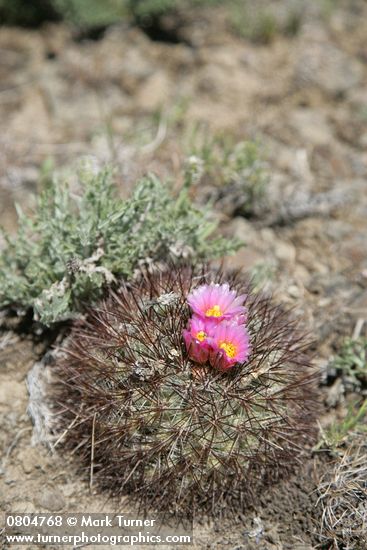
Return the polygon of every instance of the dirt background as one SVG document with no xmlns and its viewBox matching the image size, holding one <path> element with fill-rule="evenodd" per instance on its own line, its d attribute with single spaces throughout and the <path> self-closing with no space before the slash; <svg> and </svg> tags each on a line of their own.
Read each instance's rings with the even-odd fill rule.
<svg viewBox="0 0 367 550">
<path fill-rule="evenodd" d="M 340 2 L 326 18 L 311 12 L 305 17 L 300 31 L 293 37 L 276 35 L 270 45 L 253 44 L 234 35 L 221 9 L 201 10 L 181 21 L 177 44 L 152 40 L 141 30 L 124 24 L 111 27 L 97 40 L 82 40 L 63 24 L 45 26 L 39 31 L 0 27 L 0 223 L 12 232 L 16 228 L 15 201 L 28 208 L 38 188 L 40 169 L 52 160 L 56 168 L 73 165 L 82 155 L 92 155 L 99 161 L 118 164 L 117 180 L 122 194 L 128 193 L 135 179 L 148 170 L 180 180 L 180 169 L 191 143 L 189 128 L 198 123 L 213 133 L 223 132 L 241 139 L 257 138 L 264 148 L 270 172 L 269 190 L 275 213 L 294 198 L 310 206 L 305 215 L 295 219 L 248 220 L 216 212 L 225 233 L 243 238 L 248 245 L 228 261 L 228 265 L 250 268 L 264 261 L 272 273 L 268 283 L 278 300 L 297 307 L 316 337 L 315 360 L 322 373 L 327 361 L 344 336 L 351 336 L 359 319 L 367 318 L 367 2 Z M 76 474 L 67 457 L 54 455 L 32 440 L 32 425 L 27 413 L 26 373 L 45 350 L 44 344 L 4 328 L 0 338 L 0 404 L 1 428 L 0 507 L 4 512 L 111 511 L 115 506 L 103 495 L 96 495 Z M 317 547 L 318 513 L 316 509 L 315 482 L 320 457 L 313 457 L 292 477 L 263 494 L 256 510 L 240 511 L 237 520 L 219 522 L 195 521 L 195 548 L 279 550 L 310 550 Z M 339 411 L 331 407 L 320 420 L 325 426 Z M 323 400 L 330 403 L 331 388 L 323 388 Z"/>
</svg>

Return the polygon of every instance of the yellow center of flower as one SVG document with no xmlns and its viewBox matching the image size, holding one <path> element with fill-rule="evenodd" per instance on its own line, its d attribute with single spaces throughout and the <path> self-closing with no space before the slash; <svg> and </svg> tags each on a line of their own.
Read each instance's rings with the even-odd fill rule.
<svg viewBox="0 0 367 550">
<path fill-rule="evenodd" d="M 212 308 L 208 309 L 205 313 L 206 316 L 211 317 L 220 317 L 222 316 L 222 312 L 219 305 L 214 305 Z"/>
<path fill-rule="evenodd" d="M 206 333 L 203 331 L 199 331 L 196 335 L 196 339 L 200 341 L 200 342 L 204 341 L 206 337 Z"/>
<path fill-rule="evenodd" d="M 233 358 L 234 358 L 237 352 L 237 348 L 233 343 L 224 341 L 221 341 L 219 344 L 220 349 L 223 349 L 228 357 L 232 359 Z"/>
</svg>

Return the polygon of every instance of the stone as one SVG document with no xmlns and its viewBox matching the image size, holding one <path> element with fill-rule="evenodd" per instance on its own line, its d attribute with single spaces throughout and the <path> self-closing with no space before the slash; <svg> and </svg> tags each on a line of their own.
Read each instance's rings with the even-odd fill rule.
<svg viewBox="0 0 367 550">
<path fill-rule="evenodd" d="M 284 242 L 286 241 L 275 241 L 274 252 L 275 256 L 280 263 L 292 265 L 295 263 L 296 255 L 296 251 L 294 246 L 290 243 Z"/>
<path fill-rule="evenodd" d="M 260 231 L 261 240 L 265 243 L 270 245 L 273 246 L 276 239 L 276 235 L 274 230 L 268 227 L 263 227 Z"/>
<path fill-rule="evenodd" d="M 289 118 L 289 124 L 293 127 L 306 143 L 317 146 L 328 145 L 333 139 L 333 134 L 324 114 L 319 111 L 312 109 L 307 109 L 303 108 L 301 109 L 297 109 L 290 113 Z"/>
<path fill-rule="evenodd" d="M 296 285 L 294 284 L 287 286 L 287 291 L 289 296 L 296 299 L 300 298 L 302 293 L 300 288 Z"/>
<path fill-rule="evenodd" d="M 158 108 L 167 103 L 173 86 L 173 84 L 165 71 L 161 70 L 155 72 L 152 76 L 145 81 L 138 91 L 137 103 L 143 111 L 153 111 Z"/>
<path fill-rule="evenodd" d="M 341 378 L 337 378 L 339 379 L 336 379 L 332 386 L 327 390 L 326 403 L 329 407 L 333 408 L 334 407 L 339 403 L 340 403 L 343 397 L 344 393 L 344 386 L 342 381 Z"/>
<path fill-rule="evenodd" d="M 37 513 L 37 511 L 33 503 L 26 500 L 20 500 L 22 501 L 17 501 L 12 503 L 11 513 L 26 513 L 28 514 L 33 513 Z"/>
<path fill-rule="evenodd" d="M 17 457 L 20 462 L 24 472 L 27 474 L 29 474 L 39 467 L 41 462 L 41 458 L 40 455 L 35 448 L 30 447 L 23 449 L 19 452 Z"/>
<path fill-rule="evenodd" d="M 27 398 L 27 392 L 26 387 L 24 383 L 18 382 L 13 379 L 3 379 L 0 388 L 0 405 L 7 405 L 10 398 L 14 409 L 21 405 Z"/>
<path fill-rule="evenodd" d="M 314 86 L 331 95 L 336 96 L 343 94 L 359 84 L 362 78 L 363 72 L 361 63 L 335 46 L 327 42 L 327 38 L 323 34 L 316 36 L 306 32 L 299 44 L 299 53 L 295 68 L 295 80 L 299 87 L 303 88 L 308 85 Z"/>
<path fill-rule="evenodd" d="M 51 487 L 45 487 L 40 493 L 40 494 L 35 496 L 34 501 L 35 505 L 37 505 L 49 511 L 54 512 L 59 511 L 63 509 L 65 505 L 65 501 L 63 496 L 59 490 L 55 488 Z"/>
<path fill-rule="evenodd" d="M 257 265 L 264 261 L 264 255 L 257 250 L 251 246 L 245 246 L 245 247 L 236 252 L 234 255 L 229 256 L 224 259 L 226 266 L 231 269 L 242 269 L 245 271 L 249 271 Z"/>
<path fill-rule="evenodd" d="M 319 259 L 317 252 L 314 252 L 308 248 L 302 247 L 303 248 L 298 248 L 297 253 L 297 259 L 311 274 L 315 274 L 315 273 L 323 275 L 328 275 L 328 267 L 320 261 L 323 258 Z"/>
<path fill-rule="evenodd" d="M 69 500 L 74 494 L 76 489 L 75 488 L 75 483 L 68 483 L 64 485 L 63 486 L 63 493 L 65 497 Z"/>
<path fill-rule="evenodd" d="M 245 243 L 246 244 L 234 254 L 225 258 L 225 262 L 229 268 L 235 269 L 238 268 L 243 269 L 246 271 L 250 270 L 256 265 L 264 260 L 264 255 L 262 252 L 260 245 L 260 233 L 249 221 L 241 217 L 236 217 L 228 224 L 228 236 L 233 237 Z"/>
<path fill-rule="evenodd" d="M 235 238 L 245 242 L 247 244 L 252 244 L 259 238 L 259 234 L 253 225 L 249 221 L 242 217 L 238 216 L 233 219 L 228 225 L 228 234 Z"/>
</svg>

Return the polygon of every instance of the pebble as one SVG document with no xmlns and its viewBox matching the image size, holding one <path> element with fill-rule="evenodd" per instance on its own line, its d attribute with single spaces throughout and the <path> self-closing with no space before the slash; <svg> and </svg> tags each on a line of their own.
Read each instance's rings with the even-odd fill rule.
<svg viewBox="0 0 367 550">
<path fill-rule="evenodd" d="M 304 143 L 316 146 L 327 146 L 333 139 L 333 133 L 328 123 L 324 114 L 320 111 L 309 109 L 298 109 L 289 114 L 289 120 L 291 125 L 303 139 Z"/>
<path fill-rule="evenodd" d="M 310 273 L 316 273 L 324 275 L 328 275 L 328 267 L 319 261 L 316 253 L 305 247 L 301 248 L 299 247 L 297 251 L 297 256 L 298 262 L 304 266 Z"/>
<path fill-rule="evenodd" d="M 74 495 L 75 491 L 75 484 L 71 483 L 70 483 L 63 485 L 63 492 L 64 496 L 68 499 Z"/>
<path fill-rule="evenodd" d="M 12 513 L 25 513 L 29 514 L 32 513 L 36 513 L 37 511 L 33 503 L 26 500 L 20 500 L 22 501 L 17 501 L 14 503 L 12 503 L 12 507 L 11 509 Z"/>
<path fill-rule="evenodd" d="M 299 42 L 299 56 L 296 64 L 295 73 L 295 80 L 301 86 L 313 85 L 319 88 L 325 92 L 334 96 L 348 91 L 359 84 L 362 78 L 363 72 L 361 64 L 354 57 L 350 56 L 340 49 L 326 42 L 325 37 L 304 36 L 304 40 Z"/>
<path fill-rule="evenodd" d="M 32 472 L 35 468 L 39 467 L 41 458 L 39 454 L 36 449 L 32 448 L 22 449 L 18 454 L 18 459 L 21 463 L 24 473 L 28 474 Z"/>
<path fill-rule="evenodd" d="M 60 491 L 54 488 L 49 487 L 42 490 L 40 494 L 35 497 L 34 500 L 35 505 L 37 505 L 49 511 L 53 512 L 60 511 L 65 505 L 65 501 L 63 496 Z"/>
<path fill-rule="evenodd" d="M 288 290 L 288 294 L 293 298 L 300 298 L 301 294 L 302 294 L 301 291 L 299 287 L 295 285 L 289 285 Z"/>
<path fill-rule="evenodd" d="M 228 234 L 234 237 L 243 241 L 249 245 L 253 245 L 255 241 L 259 238 L 259 233 L 249 221 L 242 217 L 236 216 L 228 225 Z"/>
<path fill-rule="evenodd" d="M 166 103 L 172 90 L 173 85 L 167 74 L 162 69 L 161 71 L 157 71 L 140 87 L 139 94 L 139 103 L 142 111 L 153 111 Z"/>
<path fill-rule="evenodd" d="M 297 264 L 294 269 L 293 275 L 297 282 L 301 283 L 304 286 L 308 286 L 309 282 L 310 282 L 311 276 L 309 272 L 303 265 L 299 264 Z"/>
<path fill-rule="evenodd" d="M 11 400 L 14 408 L 16 408 L 20 405 L 27 399 L 27 392 L 25 384 L 15 381 L 13 376 L 11 379 L 3 379 L 0 389 L 0 405 L 7 405 L 9 401 L 9 396 L 11 396 Z"/>
<path fill-rule="evenodd" d="M 296 257 L 296 252 L 295 248 L 292 244 L 282 241 L 277 240 L 274 244 L 274 250 L 275 256 L 281 263 L 294 265 Z"/>
</svg>

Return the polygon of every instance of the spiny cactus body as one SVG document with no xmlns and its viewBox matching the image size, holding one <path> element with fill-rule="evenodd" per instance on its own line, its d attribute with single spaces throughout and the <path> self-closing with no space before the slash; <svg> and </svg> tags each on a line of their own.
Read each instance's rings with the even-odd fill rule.
<svg viewBox="0 0 367 550">
<path fill-rule="evenodd" d="M 296 461 L 307 445 L 313 429 L 315 408 L 314 376 L 307 357 L 307 343 L 296 321 L 267 297 L 253 294 L 246 279 L 239 275 L 226 279 L 232 289 L 245 296 L 246 328 L 250 342 L 250 354 L 244 362 L 238 362 L 224 371 L 210 364 L 196 361 L 189 356 L 183 335 L 192 313 L 186 298 L 201 285 L 224 281 L 223 274 L 206 275 L 189 268 L 171 268 L 166 271 L 143 276 L 137 284 L 124 283 L 117 292 L 112 291 L 98 309 L 90 310 L 88 320 L 76 325 L 55 368 L 58 380 L 54 387 L 54 398 L 60 404 L 59 427 L 66 430 L 62 441 L 77 456 L 87 472 L 93 471 L 93 480 L 114 495 L 130 494 L 142 504 L 181 513 L 190 513 L 197 508 L 216 513 L 237 508 L 253 497 L 260 486 L 273 481 Z"/>
</svg>

